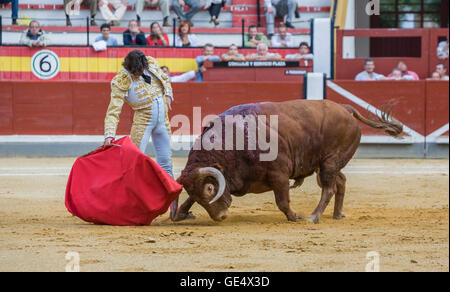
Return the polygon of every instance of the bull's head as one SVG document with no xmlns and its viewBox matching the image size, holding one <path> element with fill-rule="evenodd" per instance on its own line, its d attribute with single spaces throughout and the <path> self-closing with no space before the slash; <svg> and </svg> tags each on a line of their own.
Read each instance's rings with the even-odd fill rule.
<svg viewBox="0 0 450 292">
<path fill-rule="evenodd" d="M 228 215 L 228 209 L 231 204 L 231 197 L 228 190 L 226 181 L 220 166 L 214 165 L 216 167 L 199 167 L 189 172 L 183 171 L 182 175 L 177 181 L 183 185 L 191 199 L 203 206 L 214 221 L 223 221 Z"/>
</svg>

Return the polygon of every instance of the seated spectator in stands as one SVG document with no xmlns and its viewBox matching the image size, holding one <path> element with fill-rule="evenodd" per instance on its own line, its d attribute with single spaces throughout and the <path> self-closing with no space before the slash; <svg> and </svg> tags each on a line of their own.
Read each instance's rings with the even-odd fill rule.
<svg viewBox="0 0 450 292">
<path fill-rule="evenodd" d="M 280 23 L 278 27 L 278 33 L 272 36 L 271 41 L 272 47 L 278 47 L 276 48 L 287 47 L 294 47 L 294 42 L 293 37 L 291 33 L 287 32 L 287 28 L 285 24 L 284 23 Z"/>
<path fill-rule="evenodd" d="M 386 79 L 389 80 L 414 80 L 413 76 L 405 74 L 398 68 L 394 68 L 392 72 L 390 73 Z"/>
<path fill-rule="evenodd" d="M 312 60 L 313 58 L 313 54 L 310 53 L 310 48 L 307 42 L 301 42 L 299 46 L 299 53 L 293 54 L 289 54 L 285 56 L 285 59 L 288 61 L 295 61 L 308 60 Z"/>
<path fill-rule="evenodd" d="M 178 30 L 178 33 L 175 38 L 175 46 L 178 47 L 196 47 L 200 44 L 199 43 L 197 36 L 193 34 L 191 34 L 191 26 L 189 22 L 180 22 Z"/>
<path fill-rule="evenodd" d="M 234 44 L 232 44 L 229 48 L 228 53 L 223 54 L 221 57 L 222 61 L 227 61 L 225 62 L 232 61 L 245 61 L 245 59 L 244 55 L 239 53 L 238 51 L 238 47 Z"/>
<path fill-rule="evenodd" d="M 96 38 L 94 44 L 94 49 L 95 47 L 95 43 L 100 42 L 105 42 L 105 49 L 109 46 L 118 46 L 118 42 L 115 38 L 110 36 L 110 25 L 106 23 L 105 23 L 101 25 L 100 30 L 102 35 Z"/>
<path fill-rule="evenodd" d="M 197 56 L 195 60 L 197 64 L 197 68 L 198 73 L 195 80 L 197 82 L 202 82 L 203 80 L 203 72 L 207 71 L 206 70 L 204 66 L 204 62 L 208 60 L 214 62 L 220 61 L 221 60 L 219 56 L 215 55 L 214 54 L 214 47 L 213 45 L 208 43 L 209 44 L 205 44 L 203 52 L 203 55 Z"/>
<path fill-rule="evenodd" d="M 203 71 L 198 71 L 201 69 L 193 70 L 189 71 L 179 75 L 173 76 L 171 74 L 167 66 L 162 66 L 161 69 L 169 78 L 169 81 L 172 82 L 186 82 L 196 77 L 196 73 L 197 74 L 200 72 L 205 72 Z M 204 68 L 203 66 L 203 70 L 205 70 Z"/>
<path fill-rule="evenodd" d="M 445 60 L 449 58 L 449 42 L 448 37 L 446 41 L 443 41 L 438 44 L 437 53 L 437 57 L 441 60 Z"/>
<path fill-rule="evenodd" d="M 145 34 L 141 31 L 137 21 L 132 19 L 129 23 L 128 28 L 123 34 L 123 42 L 125 46 L 142 46 L 146 45 L 146 41 Z"/>
<path fill-rule="evenodd" d="M 255 47 L 260 43 L 264 43 L 268 46 L 270 45 L 268 40 L 266 36 L 262 33 L 259 33 L 256 26 L 252 25 L 248 27 L 248 31 L 249 32 L 244 35 L 244 47 Z"/>
<path fill-rule="evenodd" d="M 208 10 L 211 17 L 210 22 L 214 24 L 214 26 L 218 26 L 220 24 L 218 21 L 219 15 L 221 11 L 222 6 L 224 3 L 224 1 L 222 0 L 206 0 L 206 3 L 204 4 L 204 8 Z"/>
<path fill-rule="evenodd" d="M 292 25 L 292 21 L 297 7 L 297 0 L 264 0 L 266 10 L 267 32 L 270 37 L 274 34 L 274 29 L 275 17 L 283 19 L 287 14 L 285 25 L 289 28 L 296 28 Z"/>
<path fill-rule="evenodd" d="M 276 60 L 280 60 L 283 58 L 277 53 L 271 53 L 268 51 L 268 47 L 265 43 L 261 43 L 256 47 L 257 52 L 246 56 L 246 60 L 251 61 L 265 61 Z"/>
<path fill-rule="evenodd" d="M 411 76 L 406 78 L 408 79 L 406 80 L 419 80 L 419 76 L 415 72 L 411 71 L 408 71 L 408 69 L 406 63 L 402 61 L 400 61 L 397 66 L 396 68 L 397 68 L 402 72 L 402 76 Z M 388 75 L 388 78 L 390 78 L 392 74 L 392 73 Z M 413 79 L 410 79 L 411 78 Z"/>
<path fill-rule="evenodd" d="M 19 44 L 21 45 L 25 45 L 31 47 L 43 47 L 47 46 L 51 43 L 50 42 L 44 31 L 41 30 L 39 22 L 35 20 L 32 20 L 29 24 L 29 29 L 23 32 L 20 39 Z"/>
<path fill-rule="evenodd" d="M 137 20 L 140 24 L 143 10 L 145 6 L 154 7 L 159 7 L 161 11 L 163 19 L 163 26 L 168 27 L 170 26 L 169 22 L 168 22 L 170 14 L 169 9 L 170 4 L 170 0 L 136 0 L 136 14 Z"/>
<path fill-rule="evenodd" d="M 97 12 L 98 2 L 97 0 L 64 0 L 64 9 L 66 17 L 66 26 L 72 26 L 69 15 L 76 14 L 74 15 L 79 15 L 80 8 L 81 4 L 90 6 L 90 25 L 93 26 L 97 26 L 97 24 L 94 19 Z M 73 9 L 72 11 L 72 7 L 73 5 Z"/>
<path fill-rule="evenodd" d="M 150 34 L 147 38 L 146 41 L 148 46 L 169 46 L 169 40 L 167 34 L 162 34 L 162 29 L 158 22 L 153 22 L 150 26 Z"/>
<path fill-rule="evenodd" d="M 365 60 L 364 67 L 364 71 L 359 73 L 355 78 L 356 81 L 374 81 L 381 80 L 385 79 L 385 76 L 381 74 L 378 74 L 374 72 L 375 66 L 374 61 L 372 58 L 368 58 Z"/>
<path fill-rule="evenodd" d="M 450 76 L 446 75 L 447 70 L 447 66 L 445 64 L 441 63 L 436 65 L 436 73 L 437 71 L 440 75 L 442 80 L 448 81 Z"/>
<path fill-rule="evenodd" d="M 18 14 L 19 8 L 19 0 L 0 0 L 0 4 L 5 4 L 11 3 L 11 11 L 12 25 L 17 25 Z"/>
<path fill-rule="evenodd" d="M 199 0 L 172 0 L 172 7 L 174 11 L 178 17 L 181 22 L 189 22 L 192 27 L 194 26 L 192 22 L 192 17 L 200 11 L 202 5 L 201 4 Z M 185 6 L 187 6 L 191 8 L 185 13 L 183 10 Z"/>
<path fill-rule="evenodd" d="M 106 21 L 106 22 L 112 26 L 119 26 L 120 22 L 124 15 L 126 11 L 127 7 L 127 0 L 99 0 L 98 2 L 99 8 L 103 17 Z M 109 9 L 108 5 L 112 5 L 115 9 L 114 13 Z"/>
<path fill-rule="evenodd" d="M 432 73 L 430 78 L 427 78 L 427 80 L 442 81 L 441 75 L 437 72 L 436 71 Z"/>
</svg>

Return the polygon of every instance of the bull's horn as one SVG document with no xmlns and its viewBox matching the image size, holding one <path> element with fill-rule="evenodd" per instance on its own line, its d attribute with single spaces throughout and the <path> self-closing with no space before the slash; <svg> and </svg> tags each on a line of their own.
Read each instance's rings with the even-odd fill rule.
<svg viewBox="0 0 450 292">
<path fill-rule="evenodd" d="M 214 177 L 218 182 L 219 186 L 219 188 L 216 196 L 208 203 L 211 204 L 218 200 L 223 194 L 225 189 L 226 183 L 225 179 L 222 173 L 217 169 L 213 167 L 204 167 L 199 169 L 199 172 L 201 176 L 206 176 L 206 175 Z"/>
</svg>

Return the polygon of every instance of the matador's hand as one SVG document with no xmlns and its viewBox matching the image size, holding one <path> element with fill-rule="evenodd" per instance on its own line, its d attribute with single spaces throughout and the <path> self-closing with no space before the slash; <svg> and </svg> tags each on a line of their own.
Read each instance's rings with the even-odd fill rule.
<svg viewBox="0 0 450 292">
<path fill-rule="evenodd" d="M 169 112 L 171 109 L 172 111 L 171 104 L 172 101 L 170 97 L 165 97 L 166 103 L 168 107 Z"/>
<path fill-rule="evenodd" d="M 104 142 L 104 146 L 108 146 L 111 145 L 113 138 L 109 137 L 110 138 L 106 138 Z"/>
</svg>

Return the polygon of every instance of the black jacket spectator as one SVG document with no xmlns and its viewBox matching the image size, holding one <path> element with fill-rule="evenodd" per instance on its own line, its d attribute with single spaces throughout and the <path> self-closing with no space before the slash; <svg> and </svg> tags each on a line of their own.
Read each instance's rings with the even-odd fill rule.
<svg viewBox="0 0 450 292">
<path fill-rule="evenodd" d="M 135 40 L 133 41 L 132 35 L 129 29 L 123 32 L 123 42 L 125 46 L 144 46 L 147 44 L 145 34 L 141 31 L 137 34 Z"/>
</svg>

